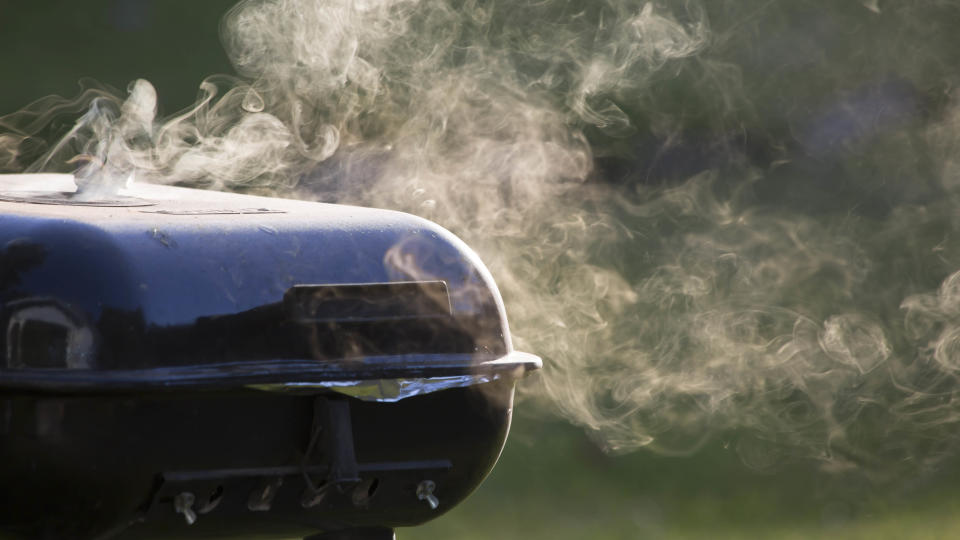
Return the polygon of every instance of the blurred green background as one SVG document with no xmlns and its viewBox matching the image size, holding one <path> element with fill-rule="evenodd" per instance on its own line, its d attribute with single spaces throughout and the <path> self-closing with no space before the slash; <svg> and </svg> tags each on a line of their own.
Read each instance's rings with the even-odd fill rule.
<svg viewBox="0 0 960 540">
<path fill-rule="evenodd" d="M 207 0 L 200 2 L 185 0 L 101 0 L 78 2 L 55 0 L 36 2 L 16 2 L 12 0 L 0 0 L 0 116 L 14 111 L 41 97 L 53 94 L 70 97 L 79 93 L 81 80 L 87 78 L 123 91 L 131 81 L 140 78 L 148 79 L 157 89 L 160 101 L 160 115 L 167 115 L 193 103 L 202 79 L 215 73 L 231 73 L 232 69 L 219 41 L 218 30 L 220 17 L 236 2 L 229 0 Z"/>
<path fill-rule="evenodd" d="M 535 414 L 521 402 L 511 436 L 500 462 L 488 480 L 469 500 L 435 521 L 420 528 L 399 531 L 403 540 L 507 538 L 528 539 L 738 538 L 960 538 L 960 465 L 947 462 L 936 475 L 897 483 L 895 489 L 857 477 L 822 473 L 814 464 L 800 461 L 758 471 L 745 467 L 734 448 L 737 434 L 715 438 L 693 456 L 669 457 L 643 451 L 621 456 L 606 455 L 582 430 L 546 415 Z M 211 74 L 232 72 L 217 35 L 220 16 L 233 4 L 233 0 L 121 0 L 16 2 L 0 0 L 0 117 L 51 93 L 69 96 L 79 93 L 79 81 L 87 77 L 121 90 L 135 78 L 148 78 L 158 90 L 162 116 L 192 104 L 200 81 Z M 805 115 L 802 104 L 781 102 L 776 96 L 758 106 L 780 107 L 799 117 Z M 921 79 L 911 77 L 921 93 L 936 100 L 938 89 L 924 88 Z M 929 36 L 940 41 L 940 50 L 960 50 L 949 45 L 957 37 Z M 804 80 L 815 67 L 805 64 L 791 75 Z M 863 62 L 864 71 L 882 73 L 888 68 Z M 770 132 L 786 129 L 774 122 L 768 126 Z M 606 168 L 616 177 L 617 166 L 614 162 Z M 666 168 L 664 174 L 688 174 Z M 856 1 L 850 9 L 864 9 Z M 707 100 L 700 107 L 715 106 Z"/>
<path fill-rule="evenodd" d="M 519 539 L 758 538 L 853 538 L 857 539 L 960 538 L 960 476 L 955 466 L 947 467 L 938 478 L 922 480 L 893 492 L 876 490 L 859 482 L 824 475 L 801 463 L 762 473 L 745 468 L 736 453 L 721 438 L 691 457 L 665 457 L 642 451 L 621 457 L 604 454 L 575 427 L 528 416 L 520 412 L 500 462 L 480 489 L 467 501 L 439 519 L 418 528 L 398 531 L 400 539 Z"/>
</svg>

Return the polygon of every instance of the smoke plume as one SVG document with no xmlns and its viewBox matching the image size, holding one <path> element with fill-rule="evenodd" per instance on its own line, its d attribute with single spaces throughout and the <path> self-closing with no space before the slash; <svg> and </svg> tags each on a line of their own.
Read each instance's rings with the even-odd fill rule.
<svg viewBox="0 0 960 540">
<path fill-rule="evenodd" d="M 494 0 L 249 0 L 236 5 L 222 20 L 222 40 L 238 74 L 204 80 L 195 106 L 165 118 L 156 118 L 156 93 L 147 81 L 135 81 L 126 96 L 92 88 L 75 100 L 47 98 L 0 119 L 0 170 L 71 171 L 94 189 L 107 189 L 127 179 L 274 194 L 406 210 L 436 221 L 461 236 L 487 262 L 505 297 L 517 348 L 543 355 L 546 370 L 523 389 L 528 398 L 585 427 L 613 451 L 643 447 L 674 454 L 690 453 L 718 434 L 735 434 L 737 449 L 747 464 L 762 468 L 790 458 L 815 459 L 831 470 L 931 469 L 960 450 L 960 253 L 958 212 L 960 129 L 955 21 L 960 9 L 949 2 L 720 1 L 556 0 L 511 3 Z M 51 117 L 80 114 L 65 137 L 44 144 Z"/>
</svg>

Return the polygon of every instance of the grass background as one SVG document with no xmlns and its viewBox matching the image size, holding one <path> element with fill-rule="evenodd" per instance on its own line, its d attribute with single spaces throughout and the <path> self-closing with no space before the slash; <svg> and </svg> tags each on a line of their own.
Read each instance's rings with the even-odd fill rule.
<svg viewBox="0 0 960 540">
<path fill-rule="evenodd" d="M 621 540 L 643 538 L 770 538 L 935 539 L 960 538 L 960 496 L 955 465 L 932 477 L 888 491 L 881 486 L 845 481 L 821 473 L 811 464 L 800 464 L 770 472 L 760 472 L 746 468 L 731 447 L 719 439 L 691 457 L 666 457 L 643 451 L 621 456 L 604 455 L 580 430 L 566 424 L 529 417 L 520 412 L 500 461 L 483 485 L 467 501 L 440 518 L 421 527 L 397 531 L 400 540 L 483 539 L 598 539 Z"/>
</svg>

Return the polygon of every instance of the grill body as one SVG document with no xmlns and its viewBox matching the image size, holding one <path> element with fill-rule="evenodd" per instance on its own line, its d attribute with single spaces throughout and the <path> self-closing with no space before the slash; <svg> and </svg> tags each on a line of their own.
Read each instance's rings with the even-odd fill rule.
<svg viewBox="0 0 960 540">
<path fill-rule="evenodd" d="M 513 351 L 499 293 L 477 256 L 450 233 L 425 220 L 396 212 L 154 186 L 135 186 L 104 200 L 76 194 L 68 176 L 0 176 L 0 493 L 0 533 L 18 537 L 128 538 L 339 535 L 343 538 L 388 535 L 393 527 L 416 525 L 439 515 L 466 497 L 493 467 L 508 433 L 515 380 L 540 365 L 537 358 Z"/>
</svg>

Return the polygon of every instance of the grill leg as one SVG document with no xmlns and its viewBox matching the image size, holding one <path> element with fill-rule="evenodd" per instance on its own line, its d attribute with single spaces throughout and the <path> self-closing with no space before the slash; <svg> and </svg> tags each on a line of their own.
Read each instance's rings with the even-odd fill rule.
<svg viewBox="0 0 960 540">
<path fill-rule="evenodd" d="M 396 536 L 392 528 L 371 527 L 369 528 L 364 528 L 348 529 L 326 532 L 310 536 L 303 540 L 396 540 Z"/>
</svg>

